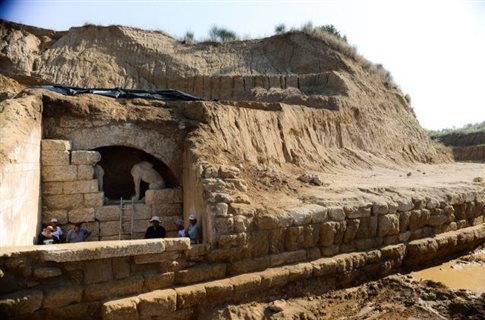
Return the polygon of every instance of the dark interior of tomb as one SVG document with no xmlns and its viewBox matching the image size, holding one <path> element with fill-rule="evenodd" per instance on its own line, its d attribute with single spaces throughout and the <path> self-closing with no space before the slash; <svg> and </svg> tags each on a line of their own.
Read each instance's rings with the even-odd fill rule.
<svg viewBox="0 0 485 320">
<path fill-rule="evenodd" d="M 145 152 L 135 148 L 119 146 L 109 146 L 94 149 L 101 153 L 101 160 L 98 164 L 104 169 L 104 190 L 105 196 L 112 200 L 120 200 L 121 196 L 125 200 L 130 200 L 135 193 L 135 189 L 132 176 L 130 172 L 133 166 L 142 161 L 150 162 L 155 170 L 162 176 L 165 181 L 167 189 L 179 186 L 177 181 L 171 170 L 164 163 L 153 156 Z M 145 192 L 148 188 L 148 184 L 142 181 L 140 185 L 140 199 L 145 196 Z"/>
</svg>

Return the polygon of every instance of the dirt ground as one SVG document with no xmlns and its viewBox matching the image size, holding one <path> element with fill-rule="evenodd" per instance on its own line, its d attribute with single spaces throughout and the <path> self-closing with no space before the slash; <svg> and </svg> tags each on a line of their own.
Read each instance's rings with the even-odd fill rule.
<svg viewBox="0 0 485 320">
<path fill-rule="evenodd" d="M 268 299 L 266 303 L 255 302 L 239 305 L 227 305 L 214 309 L 206 315 L 206 319 L 242 319 L 249 320 L 272 319 L 419 319 L 485 319 L 485 284 L 483 276 L 485 275 L 485 250 L 482 248 L 471 254 L 449 262 L 413 273 L 392 275 L 377 281 L 370 282 L 351 288 L 333 291 L 322 295 L 298 298 L 274 300 Z M 444 268 L 448 269 L 445 278 L 441 273 Z M 433 281 L 433 277 L 441 280 L 445 283 Z"/>
</svg>

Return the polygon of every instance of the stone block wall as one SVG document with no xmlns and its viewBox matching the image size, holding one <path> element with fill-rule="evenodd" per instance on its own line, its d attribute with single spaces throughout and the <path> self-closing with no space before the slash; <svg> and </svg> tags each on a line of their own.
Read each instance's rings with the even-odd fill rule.
<svg viewBox="0 0 485 320">
<path fill-rule="evenodd" d="M 92 241 L 103 240 L 117 240 L 120 236 L 120 222 L 121 208 L 119 204 L 113 205 L 104 205 L 104 193 L 98 190 L 98 183 L 94 176 L 94 167 L 101 159 L 100 153 L 93 151 L 71 150 L 71 143 L 66 140 L 55 140 L 43 139 L 41 157 L 42 165 L 43 223 L 47 225 L 52 218 L 57 218 L 62 226 L 66 235 L 73 223 L 81 223 L 92 232 L 88 240 Z M 167 231 L 167 236 L 177 236 L 177 230 L 176 224 L 182 217 L 182 194 L 180 189 L 172 189 L 168 188 L 160 190 L 146 190 L 145 203 L 135 203 L 127 202 L 123 211 L 123 217 L 121 227 L 121 239 L 142 239 L 149 224 L 149 219 L 154 215 L 160 216 L 162 222 L 161 224 Z M 130 237 L 132 214 L 133 216 L 133 233 Z"/>
<path fill-rule="evenodd" d="M 72 151 L 70 142 L 65 140 L 57 140 L 43 139 L 41 145 L 42 183 L 42 206 L 43 210 L 42 219 L 43 224 L 48 224 L 52 218 L 57 218 L 65 233 L 72 228 L 73 223 L 83 223 L 92 233 L 88 240 L 92 241 L 99 240 L 99 223 L 96 219 L 96 209 L 103 206 L 104 194 L 98 190 L 98 183 L 94 176 L 94 167 L 100 159 L 100 154 L 95 151 Z"/>
<path fill-rule="evenodd" d="M 6 100 L 0 103 L 0 247 L 9 246 L 29 245 L 33 243 L 38 233 L 38 228 L 41 216 L 40 199 L 40 153 L 41 129 L 41 100 L 37 97 L 26 97 L 13 100 Z"/>
</svg>

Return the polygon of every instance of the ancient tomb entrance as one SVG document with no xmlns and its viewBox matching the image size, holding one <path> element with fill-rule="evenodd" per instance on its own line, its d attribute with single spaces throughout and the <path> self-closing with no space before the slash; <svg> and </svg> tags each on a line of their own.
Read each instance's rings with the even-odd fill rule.
<svg viewBox="0 0 485 320">
<path fill-rule="evenodd" d="M 104 172 L 103 187 L 104 193 L 111 203 L 118 202 L 122 198 L 129 201 L 135 193 L 135 186 L 131 171 L 134 165 L 138 164 L 144 161 L 150 163 L 155 171 L 159 173 L 165 182 L 165 188 L 175 188 L 180 186 L 177 180 L 168 166 L 155 157 L 141 150 L 134 148 L 122 146 L 108 146 L 95 149 L 101 154 L 101 160 L 98 164 L 103 168 Z M 148 190 L 148 184 L 142 180 L 140 183 L 140 199 L 144 199 L 146 190 Z"/>
</svg>

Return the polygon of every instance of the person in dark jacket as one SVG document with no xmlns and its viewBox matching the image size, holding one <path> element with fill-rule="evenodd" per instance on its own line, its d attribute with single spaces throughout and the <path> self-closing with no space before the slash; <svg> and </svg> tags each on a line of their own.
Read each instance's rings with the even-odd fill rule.
<svg viewBox="0 0 485 320">
<path fill-rule="evenodd" d="M 50 226 L 45 227 L 41 233 L 39 235 L 37 240 L 37 244 L 42 245 L 53 244 L 58 243 L 60 242 L 58 238 L 53 234 L 55 230 L 54 229 L 53 227 L 49 225 Z"/>
<path fill-rule="evenodd" d="M 154 216 L 150 219 L 150 224 L 151 222 L 152 226 L 148 227 L 145 234 L 145 239 L 164 238 L 165 238 L 166 234 L 166 230 L 160 225 L 161 222 L 159 217 L 158 216 Z"/>
</svg>

